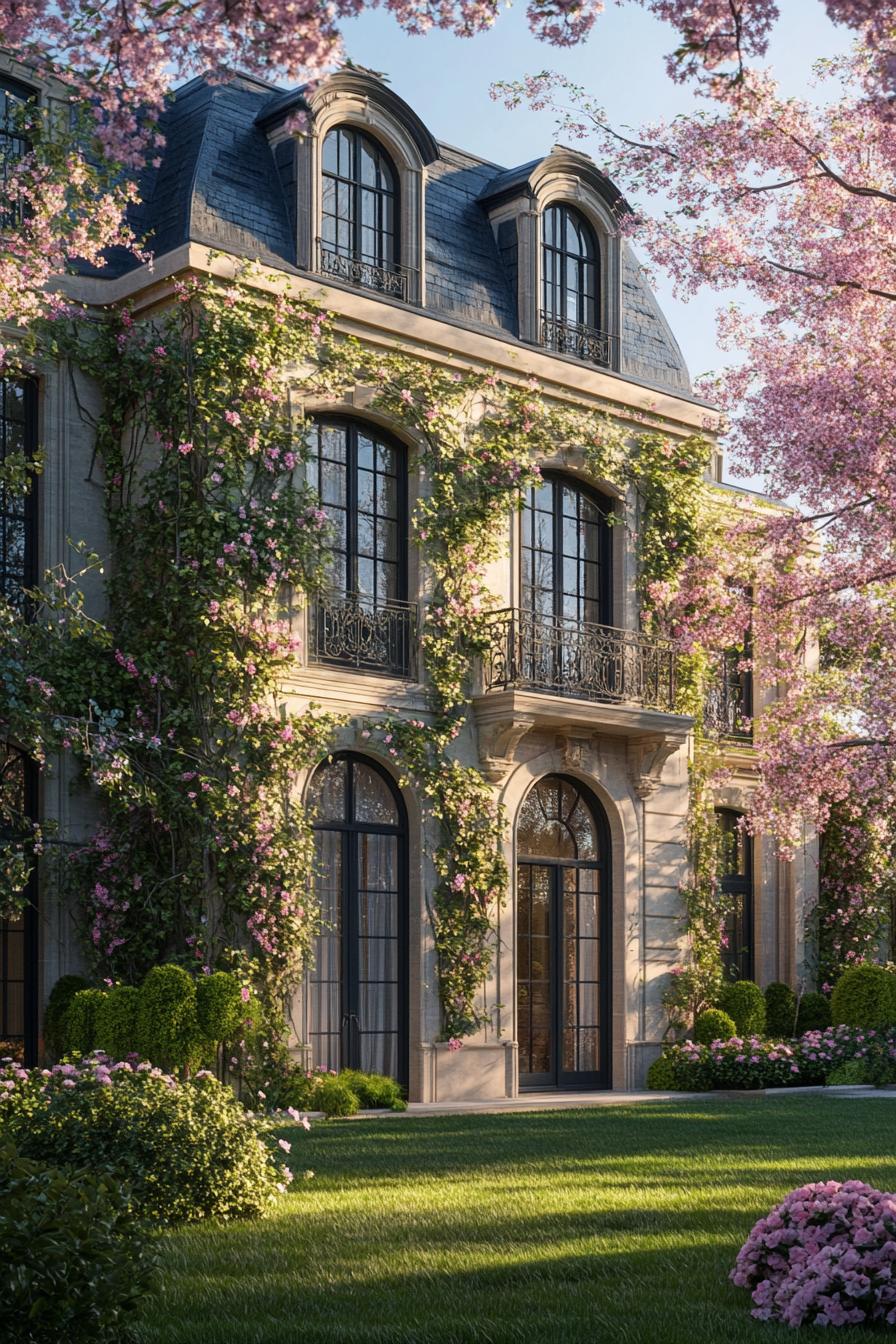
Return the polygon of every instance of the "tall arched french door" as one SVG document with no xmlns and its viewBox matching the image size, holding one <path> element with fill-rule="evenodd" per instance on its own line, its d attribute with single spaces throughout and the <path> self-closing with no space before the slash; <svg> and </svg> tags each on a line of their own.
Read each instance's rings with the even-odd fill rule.
<svg viewBox="0 0 896 1344">
<path fill-rule="evenodd" d="M 406 1085 L 408 1070 L 408 979 L 407 819 L 401 796 L 387 773 L 372 760 L 343 752 L 319 767 L 311 782 L 309 805 L 315 813 L 316 887 L 322 921 L 306 986 L 305 1027 L 314 1065 L 330 1069 L 353 1068 L 389 1075 Z"/>
<path fill-rule="evenodd" d="M 526 796 L 517 820 L 517 1031 L 521 1088 L 605 1087 L 610 1085 L 610 854 L 607 821 L 598 801 L 577 781 L 553 774 L 537 782 Z"/>
</svg>

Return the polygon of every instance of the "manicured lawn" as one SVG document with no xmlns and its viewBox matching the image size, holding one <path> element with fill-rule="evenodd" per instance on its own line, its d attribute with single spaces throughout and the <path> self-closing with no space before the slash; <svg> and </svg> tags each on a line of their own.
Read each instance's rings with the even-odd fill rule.
<svg viewBox="0 0 896 1344">
<path fill-rule="evenodd" d="M 794 1338 L 793 1332 L 752 1322 L 748 1294 L 727 1284 L 727 1271 L 754 1221 L 788 1190 L 811 1179 L 860 1178 L 887 1190 L 896 1188 L 896 1101 L 798 1097 L 668 1103 L 551 1113 L 319 1123 L 310 1134 L 288 1130 L 296 1172 L 313 1168 L 314 1180 L 297 1179 L 279 1214 L 255 1225 L 203 1226 L 166 1235 L 164 1286 L 141 1328 L 140 1344 L 283 1344 L 374 1340 L 381 1344 L 450 1344 L 546 1341 L 550 1344 L 720 1344 Z M 879 1337 L 860 1330 L 840 1330 L 835 1337 L 844 1342 Z"/>
</svg>

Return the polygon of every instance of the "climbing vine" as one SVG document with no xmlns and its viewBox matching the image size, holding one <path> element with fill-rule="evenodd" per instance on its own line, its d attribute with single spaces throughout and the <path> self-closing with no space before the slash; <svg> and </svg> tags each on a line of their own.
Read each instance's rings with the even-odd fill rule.
<svg viewBox="0 0 896 1344">
<path fill-rule="evenodd" d="M 651 582 L 667 580 L 695 544 L 695 503 L 708 450 L 699 438 L 675 442 L 655 428 L 621 430 L 607 413 L 585 413 L 546 399 L 535 384 L 444 368 L 398 353 L 380 354 L 336 333 L 327 315 L 284 292 L 263 299 L 248 276 L 229 285 L 197 279 L 176 285 L 169 306 L 145 320 L 123 310 L 95 319 L 55 323 L 44 332 L 44 352 L 69 359 L 99 384 L 103 409 L 94 427 L 109 533 L 108 611 L 99 614 L 86 598 L 101 560 L 84 552 L 74 573 L 59 569 L 33 598 L 34 620 L 5 609 L 0 714 L 8 734 L 42 761 L 50 752 L 72 752 L 102 804 L 102 826 L 62 864 L 66 883 L 79 902 L 95 964 L 113 979 L 132 980 L 163 958 L 203 968 L 241 964 L 270 1006 L 281 1003 L 299 981 L 318 919 L 311 894 L 312 819 L 295 805 L 297 778 L 331 751 L 340 722 L 316 708 L 290 713 L 281 686 L 298 650 L 293 613 L 321 585 L 326 515 L 302 476 L 308 442 L 296 402 L 336 400 L 358 385 L 371 388 L 373 408 L 414 439 L 424 487 L 412 520 L 412 535 L 427 568 L 429 593 L 421 639 L 428 704 L 420 719 L 383 714 L 365 721 L 361 734 L 416 787 L 439 831 L 430 904 L 445 1038 L 458 1042 L 490 1017 L 482 996 L 494 950 L 494 913 L 507 891 L 503 816 L 481 771 L 461 761 L 476 658 L 486 649 L 498 599 L 487 590 L 485 572 L 506 545 L 508 517 L 540 475 L 538 462 L 576 453 L 593 476 L 634 490 L 645 609 Z"/>
<path fill-rule="evenodd" d="M 863 799 L 860 807 L 848 799 L 834 806 L 820 841 L 819 888 L 817 905 L 810 913 L 808 931 L 817 950 L 819 988 L 828 993 L 840 973 L 853 963 L 880 958 L 891 925 L 894 895 L 894 880 L 891 825 L 887 811 L 869 806 L 868 800 Z"/>
</svg>

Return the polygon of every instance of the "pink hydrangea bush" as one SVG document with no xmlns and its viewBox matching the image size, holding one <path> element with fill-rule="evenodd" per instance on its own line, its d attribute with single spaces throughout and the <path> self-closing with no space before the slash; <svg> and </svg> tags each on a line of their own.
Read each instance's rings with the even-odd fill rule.
<svg viewBox="0 0 896 1344">
<path fill-rule="evenodd" d="M 837 1326 L 896 1322 L 896 1197 L 857 1181 L 806 1184 L 788 1195 L 771 1213 L 757 1222 L 738 1255 L 731 1277 L 735 1284 L 752 1290 L 753 1316 L 759 1320 L 780 1322 L 795 1327 L 802 1325 Z"/>
</svg>

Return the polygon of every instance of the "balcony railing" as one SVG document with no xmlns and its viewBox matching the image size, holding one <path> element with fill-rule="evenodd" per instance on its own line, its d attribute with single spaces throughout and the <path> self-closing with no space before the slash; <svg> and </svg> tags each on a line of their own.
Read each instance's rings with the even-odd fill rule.
<svg viewBox="0 0 896 1344">
<path fill-rule="evenodd" d="M 607 367 L 612 365 L 614 344 L 617 338 L 605 332 L 566 319 L 561 316 L 541 311 L 541 344 L 548 349 L 573 356 L 584 361 Z"/>
<path fill-rule="evenodd" d="M 357 595 L 321 596 L 313 600 L 310 611 L 310 660 L 317 663 L 339 664 L 361 670 L 386 672 L 402 677 L 410 677 L 413 673 L 417 626 L 417 608 L 415 604 L 395 601 L 380 603 L 371 598 Z"/>
<path fill-rule="evenodd" d="M 332 277 L 353 285 L 407 301 L 409 285 L 408 270 L 396 264 L 381 265 L 353 256 L 340 253 L 322 240 L 317 239 L 316 271 L 322 275 Z"/>
<path fill-rule="evenodd" d="M 749 672 L 738 672 L 737 658 L 725 656 L 720 662 L 713 677 L 708 682 L 704 698 L 703 713 L 704 727 L 708 733 L 723 739 L 734 739 L 749 742 L 752 738 L 752 678 Z"/>
<path fill-rule="evenodd" d="M 567 622 L 534 613 L 509 609 L 494 614 L 489 623 L 489 644 L 483 659 L 485 690 L 531 689 L 595 701 L 632 703 L 666 712 L 675 712 L 675 655 L 670 643 L 634 632 L 595 624 Z"/>
</svg>

